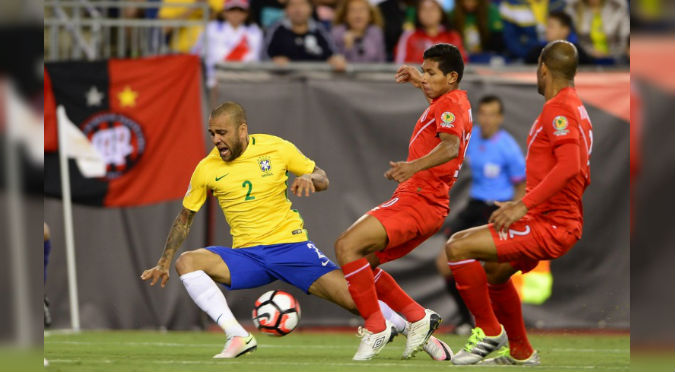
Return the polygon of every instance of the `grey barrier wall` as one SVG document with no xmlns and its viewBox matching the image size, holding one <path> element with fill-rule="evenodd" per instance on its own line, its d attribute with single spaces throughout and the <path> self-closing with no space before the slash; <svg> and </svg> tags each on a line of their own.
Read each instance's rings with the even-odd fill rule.
<svg viewBox="0 0 675 372">
<path fill-rule="evenodd" d="M 232 100 L 241 103 L 247 110 L 250 133 L 271 133 L 290 140 L 327 172 L 331 182 L 329 190 L 306 198 L 290 198 L 303 217 L 311 238 L 324 253 L 334 260 L 333 243 L 338 235 L 367 210 L 389 199 L 396 185 L 383 177 L 390 160 L 404 160 L 415 121 L 427 105 L 421 93 L 410 86 L 398 85 L 389 80 L 356 79 L 307 75 L 302 77 L 238 80 L 221 79 L 215 94 L 216 101 Z M 583 239 L 566 255 L 551 264 L 554 280 L 552 297 L 541 306 L 525 306 L 524 312 L 528 326 L 544 328 L 629 328 L 629 136 L 628 123 L 597 108 L 586 105 L 594 126 L 594 141 L 591 165 L 592 183 L 584 197 L 585 222 Z M 180 207 L 179 201 L 160 205 L 122 209 L 101 209 L 78 206 L 74 208 L 82 323 L 84 328 L 133 328 L 166 327 L 172 329 L 187 329 L 200 326 L 203 316 L 184 291 L 175 271 L 166 289 L 150 288 L 138 278 L 143 269 L 154 265 L 161 252 L 167 232 Z M 448 317 L 454 313 L 454 305 L 444 290 L 444 283 L 435 270 L 434 260 L 444 240 L 437 234 L 406 257 L 384 266 L 416 300 Z M 485 94 L 498 94 L 505 102 L 505 128 L 512 133 L 523 149 L 528 131 L 544 102 L 534 85 L 494 80 L 467 79 L 462 85 L 474 105 Z M 303 308 L 302 325 L 355 325 L 359 320 L 336 306 L 277 282 L 259 289 L 225 292 L 234 314 L 244 323 L 250 324 L 251 308 L 256 297 L 271 288 L 287 289 L 297 296 Z M 45 219 L 52 225 L 53 249 L 47 292 L 52 301 L 56 327 L 69 325 L 60 200 L 45 200 Z M 451 194 L 451 217 L 464 206 L 471 174 L 465 166 Z M 205 214 L 202 210 L 183 249 L 193 249 L 204 246 Z M 223 214 L 217 210 L 215 244 L 228 246 L 231 241 Z"/>
</svg>

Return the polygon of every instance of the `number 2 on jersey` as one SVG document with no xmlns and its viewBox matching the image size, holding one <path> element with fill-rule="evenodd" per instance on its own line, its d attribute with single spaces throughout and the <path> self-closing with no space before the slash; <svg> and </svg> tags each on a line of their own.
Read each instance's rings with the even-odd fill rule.
<svg viewBox="0 0 675 372">
<path fill-rule="evenodd" d="M 242 183 L 242 187 L 248 187 L 248 190 L 245 197 L 245 201 L 252 200 L 256 199 L 255 198 L 254 196 L 251 196 L 252 189 L 252 185 L 251 181 L 247 180 Z"/>
</svg>

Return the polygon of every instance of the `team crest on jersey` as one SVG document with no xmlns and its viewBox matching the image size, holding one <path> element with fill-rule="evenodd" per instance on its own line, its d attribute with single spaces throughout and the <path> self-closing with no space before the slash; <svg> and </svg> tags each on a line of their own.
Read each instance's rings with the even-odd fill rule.
<svg viewBox="0 0 675 372">
<path fill-rule="evenodd" d="M 553 126 L 555 130 L 553 134 L 557 136 L 565 135 L 569 133 L 568 126 L 568 121 L 566 117 L 564 116 L 558 116 L 554 118 L 553 122 Z"/>
<path fill-rule="evenodd" d="M 263 177 L 266 176 L 271 175 L 272 168 L 271 165 L 271 158 L 268 156 L 265 156 L 258 158 L 258 162 L 260 169 L 263 173 Z"/>
<path fill-rule="evenodd" d="M 441 119 L 442 121 L 441 126 L 446 128 L 450 128 L 454 127 L 453 123 L 455 122 L 455 115 L 451 112 L 445 112 L 441 114 Z"/>
</svg>

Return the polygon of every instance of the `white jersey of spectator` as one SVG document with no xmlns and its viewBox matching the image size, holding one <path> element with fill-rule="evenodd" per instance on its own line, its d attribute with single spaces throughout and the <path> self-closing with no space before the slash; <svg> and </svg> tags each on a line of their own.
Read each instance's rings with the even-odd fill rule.
<svg viewBox="0 0 675 372">
<path fill-rule="evenodd" d="M 208 38 L 206 43 L 207 49 L 205 59 L 207 82 L 207 86 L 211 87 L 215 86 L 215 65 L 220 62 L 251 62 L 260 60 L 261 53 L 263 42 L 263 36 L 262 32 L 258 26 L 254 24 L 247 25 L 243 24 L 236 28 L 232 27 L 228 22 L 212 21 L 207 24 L 206 33 L 202 33 L 192 51 L 195 54 L 201 54 L 204 44 L 204 34 Z"/>
</svg>

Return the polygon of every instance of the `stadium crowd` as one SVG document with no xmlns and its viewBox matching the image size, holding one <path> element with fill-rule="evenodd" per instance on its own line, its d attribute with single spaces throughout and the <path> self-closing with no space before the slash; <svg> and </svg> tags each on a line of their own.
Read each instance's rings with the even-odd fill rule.
<svg viewBox="0 0 675 372">
<path fill-rule="evenodd" d="M 607 65 L 627 65 L 630 24 L 628 0 L 223 0 L 164 0 L 155 8 L 131 10 L 125 17 L 172 19 L 203 19 L 200 8 L 188 8 L 184 4 L 192 2 L 207 2 L 210 10 L 208 27 L 196 26 L 165 29 L 167 42 L 173 51 L 187 53 L 205 53 L 207 67 L 222 61 L 246 62 L 271 60 L 282 65 L 292 61 L 327 61 L 337 70 L 343 70 L 348 63 L 422 63 L 422 51 L 439 41 L 457 44 L 467 62 L 496 65 L 511 64 L 535 64 L 539 52 L 548 41 L 563 38 L 578 46 L 582 64 Z M 204 37 L 209 47 L 203 51 Z"/>
</svg>

